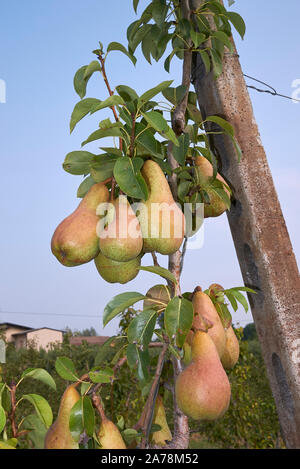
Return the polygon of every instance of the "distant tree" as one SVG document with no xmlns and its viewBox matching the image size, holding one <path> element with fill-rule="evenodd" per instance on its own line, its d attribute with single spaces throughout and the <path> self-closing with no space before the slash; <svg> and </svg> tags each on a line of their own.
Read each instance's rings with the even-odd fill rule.
<svg viewBox="0 0 300 469">
<path fill-rule="evenodd" d="M 254 323 L 250 323 L 244 328 L 243 333 L 243 340 L 248 341 L 254 340 L 257 339 L 257 334 L 256 329 Z"/>
</svg>

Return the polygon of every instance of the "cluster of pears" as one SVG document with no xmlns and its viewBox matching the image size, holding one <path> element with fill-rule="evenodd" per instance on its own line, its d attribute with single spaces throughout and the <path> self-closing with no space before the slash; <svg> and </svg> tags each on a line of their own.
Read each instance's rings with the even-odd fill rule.
<svg viewBox="0 0 300 469">
<path fill-rule="evenodd" d="M 74 440 L 69 427 L 70 414 L 72 407 L 79 401 L 80 396 L 76 388 L 76 384 L 72 384 L 67 387 L 61 399 L 60 405 L 57 418 L 48 431 L 45 438 L 44 449 L 79 449 L 78 442 Z M 126 449 L 126 446 L 119 430 L 117 426 L 105 416 L 104 412 L 101 413 L 101 424 L 97 435 L 97 439 L 100 445 L 98 449 Z"/>
<path fill-rule="evenodd" d="M 204 203 L 204 218 L 214 217 L 218 217 L 224 213 L 228 208 L 223 199 L 217 193 L 212 186 L 213 181 L 213 167 L 211 163 L 203 156 L 199 155 L 195 157 L 195 164 L 194 171 L 195 181 L 200 187 L 204 189 L 209 199 L 209 202 L 205 200 Z M 224 190 L 229 199 L 231 195 L 226 182 L 222 176 L 218 172 L 215 179 L 221 183 L 220 187 Z M 188 197 L 189 202 L 194 199 Z M 197 200 L 197 192 L 195 195 Z"/>
<path fill-rule="evenodd" d="M 148 187 L 148 199 L 139 202 L 137 211 L 133 210 L 125 196 L 121 194 L 109 204 L 110 195 L 107 186 L 103 183 L 94 184 L 85 196 L 75 211 L 60 223 L 53 235 L 51 243 L 52 252 L 61 263 L 66 266 L 76 266 L 89 262 L 94 259 L 98 272 L 109 283 L 126 283 L 137 276 L 143 254 L 154 251 L 166 255 L 172 254 L 178 250 L 183 240 L 185 228 L 185 220 L 183 212 L 174 201 L 168 182 L 160 166 L 152 160 L 146 160 L 141 171 Z M 100 204 L 106 204 L 108 223 L 101 225 L 97 209 Z"/>
<path fill-rule="evenodd" d="M 188 333 L 184 347 L 184 361 L 185 367 L 178 377 L 175 386 L 176 399 L 179 407 L 185 415 L 196 420 L 215 420 L 223 416 L 229 406 L 231 394 L 231 387 L 225 370 L 233 368 L 238 361 L 239 353 L 239 343 L 232 327 L 224 328 L 214 304 L 209 296 L 197 287 L 193 294 L 194 316 L 192 330 Z"/>
</svg>

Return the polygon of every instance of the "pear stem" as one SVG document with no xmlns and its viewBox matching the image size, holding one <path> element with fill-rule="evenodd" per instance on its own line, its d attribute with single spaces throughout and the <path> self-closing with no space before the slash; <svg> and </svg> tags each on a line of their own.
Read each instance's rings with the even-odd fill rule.
<svg viewBox="0 0 300 469">
<path fill-rule="evenodd" d="M 94 392 L 92 396 L 92 402 L 94 406 L 98 412 L 102 420 L 103 421 L 107 420 L 107 418 L 104 411 L 101 401 L 100 397 Z"/>
</svg>

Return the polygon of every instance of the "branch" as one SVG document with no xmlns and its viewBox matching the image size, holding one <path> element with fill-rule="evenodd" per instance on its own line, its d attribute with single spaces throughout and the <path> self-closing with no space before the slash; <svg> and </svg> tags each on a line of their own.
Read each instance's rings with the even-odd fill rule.
<svg viewBox="0 0 300 469">
<path fill-rule="evenodd" d="M 172 123 L 172 127 L 176 135 L 180 136 L 184 130 L 185 126 L 185 116 L 188 100 L 189 91 L 191 82 L 192 56 L 192 42 L 190 38 L 188 41 L 188 47 L 184 51 L 183 68 L 182 81 L 182 85 L 186 87 L 186 92 L 184 97 L 181 102 L 177 106 L 173 114 Z M 189 0 L 181 0 L 181 6 L 182 18 L 189 20 L 191 19 L 191 11 L 189 3 Z"/>
<path fill-rule="evenodd" d="M 120 358 L 120 359 L 114 367 L 113 369 L 114 375 L 115 375 L 122 366 L 126 363 L 127 359 L 126 355 L 125 357 Z M 110 395 L 110 399 L 111 415 L 115 414 L 114 413 L 114 401 L 113 396 L 114 384 L 114 380 L 112 380 L 111 384 Z"/>
<path fill-rule="evenodd" d="M 92 402 L 94 406 L 98 412 L 101 417 L 102 420 L 106 420 L 107 419 L 102 405 L 100 397 L 94 392 L 92 396 Z"/>
<path fill-rule="evenodd" d="M 163 368 L 166 353 L 168 349 L 168 343 L 164 343 L 162 350 L 159 356 L 155 374 L 150 391 L 148 396 L 147 401 L 142 414 L 138 422 L 134 427 L 137 430 L 141 429 L 144 435 L 140 446 L 141 449 L 145 449 L 150 433 L 153 415 L 155 402 L 157 395 L 159 386 L 160 378 Z"/>
<path fill-rule="evenodd" d="M 9 419 L 11 423 L 12 431 L 12 436 L 13 438 L 17 438 L 18 436 L 18 431 L 15 419 L 16 405 L 16 386 L 15 382 L 12 382 L 10 388 L 11 409 L 11 410 L 9 414 Z"/>
</svg>

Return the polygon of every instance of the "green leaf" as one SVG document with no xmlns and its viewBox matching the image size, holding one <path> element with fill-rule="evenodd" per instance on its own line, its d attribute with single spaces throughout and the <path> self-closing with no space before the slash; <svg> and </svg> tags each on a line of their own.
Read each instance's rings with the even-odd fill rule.
<svg viewBox="0 0 300 469">
<path fill-rule="evenodd" d="M 204 120 L 207 121 L 213 122 L 215 123 L 220 127 L 229 135 L 233 137 L 234 135 L 234 130 L 232 126 L 229 122 L 222 118 L 218 116 L 209 116 Z"/>
<path fill-rule="evenodd" d="M 125 85 L 119 85 L 115 87 L 118 93 L 123 99 L 126 103 L 128 102 L 137 103 L 139 98 L 135 90 Z"/>
<path fill-rule="evenodd" d="M 194 44 L 194 47 L 197 48 L 198 48 L 200 44 L 201 44 L 207 40 L 207 36 L 205 34 L 197 32 L 192 28 L 191 31 L 191 38 Z"/>
<path fill-rule="evenodd" d="M 180 200 L 184 201 L 184 200 L 188 193 L 191 187 L 192 183 L 189 181 L 183 180 L 185 181 L 181 181 L 178 186 L 178 196 Z"/>
<path fill-rule="evenodd" d="M 68 380 L 74 382 L 78 381 L 79 378 L 76 374 L 75 367 L 72 361 L 72 360 L 67 357 L 58 357 L 56 360 L 55 364 L 55 368 L 60 377 L 61 377 L 66 380 Z"/>
<path fill-rule="evenodd" d="M 108 45 L 107 49 L 107 53 L 109 53 L 111 51 L 119 51 L 126 55 L 132 62 L 135 66 L 137 60 L 123 45 L 117 42 L 112 42 Z"/>
<path fill-rule="evenodd" d="M 200 54 L 205 67 L 205 69 L 207 73 L 209 72 L 211 68 L 211 64 L 209 55 L 206 51 L 199 49 L 199 52 Z"/>
<path fill-rule="evenodd" d="M 175 276 L 167 269 L 157 266 L 142 266 L 138 269 L 141 270 L 153 273 L 158 275 L 168 280 L 169 280 L 175 284 L 177 283 Z"/>
<path fill-rule="evenodd" d="M 235 298 L 231 293 L 227 291 L 226 293 L 225 293 L 231 305 L 235 312 L 236 310 L 237 312 L 238 306 L 237 302 Z"/>
<path fill-rule="evenodd" d="M 163 96 L 174 105 L 176 105 L 180 103 L 183 99 L 186 94 L 187 88 L 186 86 L 182 85 L 179 86 L 175 88 L 171 87 L 170 87 L 162 91 Z"/>
<path fill-rule="evenodd" d="M 128 157 L 120 157 L 116 162 L 114 169 L 114 176 L 116 180 L 122 191 L 128 195 L 137 199 L 148 199 L 148 191 L 146 183 L 140 172 L 140 165 L 144 162 L 139 158 L 132 159 Z"/>
<path fill-rule="evenodd" d="M 93 383 L 110 383 L 113 377 L 114 377 L 114 373 L 113 369 L 106 367 L 104 370 L 94 371 L 89 372 L 89 376 Z"/>
<path fill-rule="evenodd" d="M 123 430 L 121 434 L 126 444 L 127 445 L 129 446 L 133 441 L 137 439 L 138 436 L 142 436 L 141 435 L 137 430 L 129 428 L 128 428 L 124 430 Z"/>
<path fill-rule="evenodd" d="M 83 79 L 87 82 L 93 74 L 93 73 L 97 72 L 101 72 L 101 67 L 99 62 L 95 60 L 91 62 L 87 67 L 84 74 Z"/>
<path fill-rule="evenodd" d="M 48 429 L 51 425 L 53 420 L 53 416 L 51 408 L 49 404 L 46 399 L 39 395 L 35 394 L 28 394 L 22 396 L 21 400 L 25 399 L 26 400 L 27 400 L 33 405 L 38 416 L 43 423 Z"/>
<path fill-rule="evenodd" d="M 90 166 L 91 175 L 96 182 L 102 182 L 109 178 L 113 176 L 113 172 L 115 164 L 118 158 L 117 156 L 112 156 L 107 154 L 95 155 Z"/>
<path fill-rule="evenodd" d="M 0 406 L 0 433 L 2 432 L 6 424 L 6 415 L 5 411 L 1 405 Z"/>
<path fill-rule="evenodd" d="M 245 23 L 243 19 L 238 13 L 234 12 L 228 12 L 227 10 L 226 15 L 226 16 L 231 22 L 237 31 L 240 35 L 243 40 L 246 31 L 246 27 Z"/>
<path fill-rule="evenodd" d="M 213 37 L 217 38 L 220 41 L 232 52 L 233 50 L 233 45 L 230 40 L 227 34 L 222 31 L 215 31 L 212 36 Z"/>
<path fill-rule="evenodd" d="M 111 95 L 113 96 L 110 96 L 105 100 L 101 102 L 102 101 L 99 101 L 93 106 L 91 110 L 91 114 L 92 114 L 100 110 L 105 108 L 110 107 L 117 105 L 124 105 L 124 101 L 121 96 L 115 95 Z"/>
<path fill-rule="evenodd" d="M 145 103 L 149 101 L 155 96 L 161 92 L 166 88 L 167 88 L 172 84 L 173 80 L 169 81 L 164 81 L 155 87 L 150 89 L 141 95 L 138 101 L 138 108 L 142 107 Z"/>
<path fill-rule="evenodd" d="M 146 120 L 150 126 L 160 133 L 161 135 L 169 140 L 171 140 L 178 147 L 179 143 L 173 130 L 169 127 L 167 122 L 164 118 L 159 112 L 155 111 L 151 111 L 146 113 L 141 112 L 141 113 Z"/>
<path fill-rule="evenodd" d="M 102 128 L 99 129 L 94 132 L 81 144 L 82 146 L 86 145 L 86 144 L 99 139 L 107 137 L 115 137 L 124 138 L 124 134 L 122 133 L 121 128 L 123 127 L 123 123 L 117 122 L 112 124 L 111 125 L 110 127 Z"/>
<path fill-rule="evenodd" d="M 89 113 L 93 107 L 94 106 L 101 103 L 101 101 L 97 99 L 93 98 L 87 98 L 78 102 L 75 106 L 71 116 L 70 126 L 70 130 L 71 134 L 72 132 L 79 121 Z"/>
<path fill-rule="evenodd" d="M 166 3 L 166 1 L 164 0 L 154 0 L 153 3 L 152 12 L 152 16 L 156 24 L 160 27 L 164 24 L 169 7 Z"/>
<path fill-rule="evenodd" d="M 67 154 L 64 161 L 63 165 L 63 169 L 67 172 L 71 174 L 76 175 L 88 174 L 90 171 L 90 165 L 95 155 L 89 152 L 85 151 L 74 151 Z"/>
<path fill-rule="evenodd" d="M 6 384 L 4 383 L 0 383 L 0 404 L 4 409 L 6 412 L 10 412 L 11 408 L 11 399 L 10 392 Z"/>
<path fill-rule="evenodd" d="M 130 37 L 128 41 L 130 52 L 134 53 L 136 49 L 145 36 L 148 34 L 151 29 L 151 25 L 147 24 L 144 24 L 134 32 Z M 140 26 L 140 21 L 139 24 Z"/>
<path fill-rule="evenodd" d="M 50 374 L 45 370 L 40 368 L 32 369 L 34 368 L 28 368 L 28 369 L 24 371 L 21 377 L 24 378 L 30 377 L 36 380 L 39 380 L 53 389 L 56 390 L 56 384 L 54 380 Z"/>
<path fill-rule="evenodd" d="M 74 88 L 77 93 L 80 97 L 81 99 L 84 98 L 84 97 L 86 93 L 86 89 L 88 80 L 85 80 L 84 77 L 86 70 L 88 66 L 83 66 L 77 71 L 74 77 Z"/>
<path fill-rule="evenodd" d="M 176 53 L 180 51 L 180 49 L 178 48 L 174 48 L 171 53 L 166 59 L 164 63 L 164 68 L 169 74 L 170 70 L 170 65 L 173 58 Z"/>
<path fill-rule="evenodd" d="M 93 407 L 90 398 L 86 396 L 82 396 L 72 408 L 70 414 L 69 425 L 70 431 L 74 440 L 78 442 L 81 434 L 85 431 L 88 436 L 92 437 L 94 433 L 95 427 L 95 415 Z"/>
<path fill-rule="evenodd" d="M 187 104 L 188 115 L 189 119 L 193 120 L 193 121 L 199 125 L 202 124 L 203 120 L 200 110 L 198 109 L 196 105 L 189 103 L 191 104 Z"/>
<path fill-rule="evenodd" d="M 214 71 L 214 74 L 215 78 L 219 77 L 222 73 L 223 68 L 223 64 L 222 60 L 219 55 L 213 47 L 210 52 Z"/>
<path fill-rule="evenodd" d="M 136 292 L 126 292 L 113 297 L 112 299 L 106 306 L 104 309 L 103 318 L 103 325 L 105 326 L 116 316 L 130 306 L 146 298 L 146 296 Z"/>
<path fill-rule="evenodd" d="M 164 324 L 167 334 L 171 340 L 176 334 L 177 341 L 178 347 L 182 347 L 186 336 L 189 330 L 191 329 L 193 320 L 193 306 L 192 302 L 184 298 L 176 297 L 169 302 L 166 308 L 164 315 Z"/>
<path fill-rule="evenodd" d="M 226 290 L 226 295 L 227 293 L 228 292 L 234 296 L 237 300 L 240 304 L 241 303 L 247 313 L 249 308 L 247 300 L 245 298 L 239 291 L 234 288 L 232 289 L 231 289 Z"/>
<path fill-rule="evenodd" d="M 47 427 L 45 425 L 36 414 L 29 414 L 24 420 L 22 426 L 22 428 L 26 430 L 31 430 L 28 434 L 28 436 L 32 442 L 35 449 L 44 449 L 44 442 L 47 431 Z"/>
<path fill-rule="evenodd" d="M 189 146 L 190 141 L 189 139 L 189 135 L 188 133 L 184 133 L 179 137 L 178 138 L 179 146 L 173 148 L 173 155 L 175 159 L 179 164 L 180 166 L 184 166 L 185 160 Z"/>
<path fill-rule="evenodd" d="M 160 159 L 161 159 L 165 158 L 163 154 L 159 152 L 160 147 L 160 143 L 156 140 L 152 133 L 150 129 L 146 129 L 148 130 L 143 131 L 136 139 L 137 142 L 150 154 Z"/>
<path fill-rule="evenodd" d="M 129 344 L 127 347 L 127 351 L 126 353 L 128 365 L 132 370 L 137 370 L 137 374 L 140 381 L 144 382 L 148 380 L 149 374 L 147 368 L 149 364 L 149 354 L 148 349 L 143 351 L 135 344 Z"/>
<path fill-rule="evenodd" d="M 95 184 L 95 181 L 92 176 L 88 176 L 87 178 L 83 180 L 83 181 L 78 188 L 77 193 L 77 197 L 79 198 L 83 198 L 94 184 Z"/>
<path fill-rule="evenodd" d="M 136 342 L 143 345 L 148 345 L 151 341 L 155 326 L 157 317 L 157 312 L 154 310 L 144 310 L 137 316 L 132 320 L 128 328 L 127 334 L 129 343 Z"/>
<path fill-rule="evenodd" d="M 137 8 L 139 3 L 139 0 L 133 0 L 133 6 L 135 13 L 137 12 Z"/>
</svg>

